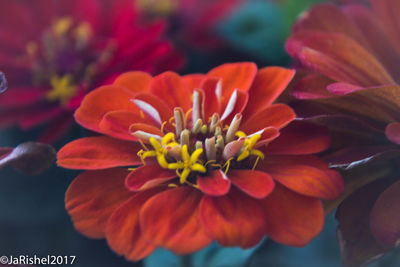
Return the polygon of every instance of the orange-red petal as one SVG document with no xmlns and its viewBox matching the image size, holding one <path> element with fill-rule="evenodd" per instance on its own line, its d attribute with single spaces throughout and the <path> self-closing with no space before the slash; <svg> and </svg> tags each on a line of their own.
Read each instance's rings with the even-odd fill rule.
<svg viewBox="0 0 400 267">
<path fill-rule="evenodd" d="M 117 77 L 113 84 L 116 85 L 127 88 L 128 89 L 133 92 L 149 91 L 150 83 L 152 79 L 151 75 L 145 72 L 139 71 L 130 71 L 132 72 L 128 72 L 124 73 Z"/>
<path fill-rule="evenodd" d="M 211 238 L 205 234 L 203 227 L 199 224 L 199 205 L 202 195 L 202 193 L 196 189 L 186 186 L 170 189 L 164 192 L 160 193 L 148 200 L 142 208 L 140 214 L 140 223 L 143 233 L 148 240 L 158 246 L 164 247 L 178 254 L 192 253 L 205 247 L 211 243 Z"/>
<path fill-rule="evenodd" d="M 140 144 L 131 142 L 123 141 L 104 136 L 99 136 L 97 137 L 88 137 L 75 140 L 67 144 L 62 148 L 59 151 L 57 155 L 57 164 L 65 168 L 76 169 L 103 169 L 121 166 L 129 166 L 141 164 L 141 160 L 137 155 L 141 148 Z"/>
<path fill-rule="evenodd" d="M 254 81 L 249 90 L 249 100 L 246 108 L 243 113 L 244 118 L 248 118 L 255 114 L 256 114 L 272 104 L 275 100 L 284 90 L 292 79 L 295 73 L 294 70 L 277 67 L 266 67 L 259 70 L 256 75 Z"/>
<path fill-rule="evenodd" d="M 117 110 L 119 111 L 111 111 L 105 114 L 99 123 L 99 127 L 103 133 L 112 137 L 118 138 L 120 139 L 132 141 L 133 140 L 138 140 L 131 134 L 130 129 L 131 124 L 141 122 L 145 122 L 150 123 L 144 119 L 136 113 L 131 111 Z"/>
<path fill-rule="evenodd" d="M 75 227 L 79 232 L 91 238 L 103 238 L 106 224 L 106 222 L 113 211 L 117 208 L 133 194 L 124 187 L 124 181 L 129 172 L 125 169 L 110 169 L 98 171 L 87 171 L 77 176 L 68 188 L 65 198 L 66 208 L 71 217 Z"/>
<path fill-rule="evenodd" d="M 343 182 L 339 174 L 335 171 L 328 169 L 328 166 L 316 157 L 294 156 L 295 157 L 279 156 L 273 156 L 266 159 L 258 164 L 257 168 L 266 172 L 272 176 L 272 178 L 290 189 L 300 194 L 313 197 L 332 200 L 338 197 L 343 192 L 344 188 Z"/>
<path fill-rule="evenodd" d="M 104 115 L 110 111 L 123 110 L 131 111 L 137 113 L 139 109 L 130 101 L 134 97 L 134 93 L 123 87 L 113 85 L 109 86 L 104 86 L 97 89 L 87 94 L 83 100 L 80 107 L 76 110 L 75 115 L 75 120 L 81 125 L 86 128 L 94 131 L 101 132 L 101 129 L 99 128 L 99 124 Z"/>
<path fill-rule="evenodd" d="M 317 199 L 300 195 L 292 191 L 287 189 L 283 186 L 277 184 L 274 190 L 269 196 L 262 200 L 260 202 L 266 215 L 266 234 L 273 240 L 280 243 L 291 246 L 303 246 L 310 242 L 315 237 L 319 234 L 323 227 L 324 221 L 324 213 L 321 201 Z"/>
<path fill-rule="evenodd" d="M 288 106 L 284 104 L 274 104 L 264 109 L 260 112 L 251 116 L 250 118 L 243 122 L 243 123 L 240 127 L 241 130 L 248 134 L 251 134 L 260 130 L 266 127 L 274 127 L 279 129 L 286 126 L 289 123 L 296 118 L 296 115 L 292 109 Z"/>
<path fill-rule="evenodd" d="M 262 199 L 260 198 L 264 198 L 271 193 L 274 188 L 274 182 L 270 175 L 266 173 L 261 171 L 251 170 L 230 170 L 228 173 L 229 180 L 237 187 L 242 191 L 252 197 Z"/>
<path fill-rule="evenodd" d="M 232 189 L 228 195 L 218 197 L 204 196 L 200 204 L 200 215 L 201 223 L 208 234 L 210 236 L 217 240 L 222 246 L 239 246 L 243 248 L 248 248 L 254 246 L 261 241 L 265 233 L 265 214 L 257 201 L 244 193 L 241 192 L 236 189 Z"/>
<path fill-rule="evenodd" d="M 182 107 L 185 111 L 191 108 L 191 92 L 179 75 L 173 72 L 168 71 L 161 74 L 153 78 L 151 85 L 151 92 L 161 99 L 163 99 L 169 106 L 172 109 L 176 107 Z"/>
<path fill-rule="evenodd" d="M 158 188 L 136 193 L 111 214 L 106 226 L 105 231 L 107 242 L 111 249 L 120 255 L 124 255 L 127 260 L 137 261 L 149 255 L 156 247 L 147 240 L 142 233 L 139 220 L 139 216 L 140 210 L 147 200 L 162 190 L 161 188 Z"/>
<path fill-rule="evenodd" d="M 231 185 L 230 181 L 222 170 L 218 169 L 219 170 L 213 170 L 206 174 L 208 175 L 202 176 L 198 175 L 197 178 L 197 184 L 200 190 L 207 195 L 218 196 L 224 195 L 228 193 Z"/>
<path fill-rule="evenodd" d="M 325 127 L 303 122 L 299 121 L 295 121 L 280 131 L 280 136 L 271 142 L 263 151 L 268 154 L 290 154 L 295 155 L 310 154 L 317 153 L 323 151 L 329 147 L 330 143 L 330 138 L 329 131 Z"/>
<path fill-rule="evenodd" d="M 129 190 L 134 191 L 144 190 L 158 185 L 171 179 L 177 176 L 175 172 L 170 170 L 161 168 L 158 164 L 149 163 L 134 170 L 126 177 L 125 185 Z"/>
<path fill-rule="evenodd" d="M 222 84 L 222 92 L 221 104 L 222 102 L 224 107 L 235 89 L 247 92 L 249 90 L 252 83 L 257 72 L 257 67 L 254 63 L 248 62 L 241 63 L 227 63 L 219 66 L 213 69 L 208 72 L 207 76 L 221 78 Z"/>
</svg>

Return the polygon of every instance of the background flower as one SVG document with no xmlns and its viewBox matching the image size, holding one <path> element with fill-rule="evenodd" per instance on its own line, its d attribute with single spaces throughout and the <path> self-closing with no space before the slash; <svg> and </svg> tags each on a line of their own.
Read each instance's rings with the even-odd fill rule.
<svg viewBox="0 0 400 267">
<path fill-rule="evenodd" d="M 25 130 L 44 123 L 49 125 L 39 139 L 50 143 L 66 132 L 72 122 L 71 117 L 72 113 L 78 106 L 84 94 L 94 87 L 112 81 L 119 73 L 129 70 L 141 70 L 155 73 L 168 69 L 175 69 L 181 65 L 182 59 L 167 41 L 160 39 L 165 26 L 163 22 L 155 22 L 142 26 L 139 21 L 141 15 L 135 10 L 132 1 L 119 0 L 115 1 L 53 1 L 49 0 L 29 1 L 16 1 L 4 0 L 0 13 L 0 67 L 6 74 L 9 80 L 10 90 L 0 97 L 0 127 L 17 124 Z"/>
<path fill-rule="evenodd" d="M 345 172 L 346 184 L 346 193 L 341 200 L 334 203 L 332 208 L 348 195 L 336 213 L 339 221 L 339 235 L 342 246 L 342 255 L 347 266 L 361 265 L 374 259 L 395 246 L 399 237 L 399 219 L 392 215 L 398 204 L 398 200 L 393 196 L 398 189 L 398 163 L 399 149 L 398 144 L 400 107 L 397 102 L 400 98 L 399 73 L 399 43 L 400 33 L 394 25 L 398 25 L 399 20 L 395 13 L 400 10 L 399 2 L 388 0 L 378 1 L 372 0 L 364 6 L 360 0 L 359 4 L 339 6 L 329 4 L 317 5 L 301 17 L 294 27 L 293 32 L 286 45 L 287 50 L 306 70 L 304 76 L 295 86 L 293 93 L 301 101 L 294 101 L 293 106 L 303 116 L 310 117 L 322 124 L 329 126 L 334 136 L 330 154 L 324 157 L 336 166 L 348 166 Z M 362 204 L 355 199 L 364 199 Z"/>
</svg>

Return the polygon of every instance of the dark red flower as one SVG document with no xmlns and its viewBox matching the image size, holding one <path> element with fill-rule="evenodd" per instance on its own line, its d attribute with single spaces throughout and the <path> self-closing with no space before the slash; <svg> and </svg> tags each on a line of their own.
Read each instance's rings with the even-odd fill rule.
<svg viewBox="0 0 400 267">
<path fill-rule="evenodd" d="M 295 115 L 291 108 L 283 104 L 272 104 L 292 79 L 295 71 L 277 67 L 259 69 L 252 63 L 221 64 L 206 74 L 196 74 L 180 76 L 172 72 L 166 72 L 154 77 L 142 72 L 131 72 L 120 75 L 113 85 L 101 87 L 88 94 L 75 114 L 76 121 L 86 128 L 99 132 L 102 136 L 83 138 L 69 143 L 58 152 L 58 164 L 66 168 L 87 170 L 73 181 L 66 194 L 66 207 L 71 216 L 77 230 L 91 238 L 105 238 L 113 250 L 131 260 L 138 260 L 147 256 L 159 245 L 179 254 L 191 253 L 208 245 L 214 239 L 224 246 L 239 246 L 245 248 L 254 246 L 266 235 L 277 242 L 294 246 L 304 246 L 322 230 L 324 214 L 320 199 L 335 199 L 343 190 L 342 180 L 336 171 L 328 169 L 327 164 L 312 154 L 323 150 L 330 144 L 324 128 L 300 122 L 293 122 Z"/>
<path fill-rule="evenodd" d="M 357 4 L 339 6 L 331 4 L 317 5 L 303 15 L 296 24 L 286 46 L 287 50 L 308 73 L 295 86 L 293 94 L 301 100 L 293 102 L 296 112 L 328 126 L 334 134 L 333 149 L 338 151 L 325 157 L 330 163 L 346 166 L 345 178 L 347 191 L 342 200 L 346 198 L 338 209 L 337 216 L 340 222 L 339 233 L 345 266 L 358 266 L 378 257 L 391 248 L 398 246 L 400 237 L 400 219 L 397 215 L 400 201 L 398 197 L 400 192 L 398 172 L 398 164 L 400 137 L 400 27 L 400 0 L 377 0 L 363 1 L 359 0 Z M 356 165 L 360 167 L 351 170 Z"/>
<path fill-rule="evenodd" d="M 140 14 L 134 8 L 133 1 L 127 0 L 106 1 L 102 0 L 67 0 L 59 1 L 45 0 L 25 1 L 3 0 L 0 12 L 0 69 L 6 74 L 9 81 L 9 90 L 0 97 L 0 127 L 17 124 L 24 129 L 48 122 L 48 127 L 40 139 L 49 142 L 53 141 L 67 130 L 70 125 L 72 112 L 77 108 L 88 89 L 110 82 L 122 72 L 130 70 L 140 70 L 155 73 L 169 69 L 174 69 L 183 62 L 168 42 L 161 40 L 161 35 L 165 26 L 163 22 L 158 22 L 147 25 L 139 25 Z"/>
</svg>

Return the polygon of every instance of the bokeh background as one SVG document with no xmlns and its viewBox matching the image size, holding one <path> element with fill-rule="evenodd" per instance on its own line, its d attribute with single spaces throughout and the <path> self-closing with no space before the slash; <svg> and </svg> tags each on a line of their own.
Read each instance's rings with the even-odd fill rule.
<svg viewBox="0 0 400 267">
<path fill-rule="evenodd" d="M 341 266 L 340 259 L 340 251 L 336 238 L 336 222 L 333 213 L 326 218 L 326 225 L 321 235 L 304 248 L 292 248 L 283 246 L 266 239 L 256 248 L 245 251 L 238 249 L 223 249 L 214 244 L 211 248 L 190 257 L 179 258 L 168 252 L 160 250 L 156 252 L 143 262 L 134 263 L 126 261 L 112 252 L 108 247 L 105 240 L 89 240 L 75 231 L 64 207 L 64 195 L 68 186 L 78 172 L 62 169 L 54 165 L 39 176 L 28 176 L 20 173 L 9 167 L 0 171 L 0 255 L 31 255 L 44 256 L 49 255 L 76 256 L 75 266 L 147 266 L 151 267 L 162 266 L 209 266 L 216 267 L 229 266 L 316 267 L 322 266 L 329 267 Z M 245 61 L 255 61 L 259 67 L 271 65 L 292 66 L 290 59 L 284 50 L 284 42 L 290 33 L 290 29 L 297 16 L 311 5 L 322 1 L 314 0 L 244 0 L 230 12 L 211 25 L 209 31 L 218 43 L 204 44 L 187 41 L 189 33 L 181 30 L 184 17 L 179 19 L 154 9 L 143 4 L 144 11 L 148 13 L 148 19 L 167 19 L 168 26 L 166 35 L 186 57 L 186 64 L 178 71 L 182 74 L 196 72 L 205 72 L 213 67 L 226 62 Z M 15 127 L 0 130 L 0 146 L 9 146 L 14 147 L 23 142 L 35 140 L 41 131 L 41 127 L 28 131 L 22 131 Z M 396 250 L 369 266 L 395 267 L 400 266 L 400 250 Z M 69 141 L 88 134 L 77 126 L 54 145 L 57 150 Z M 0 0 L 0 9 L 5 8 L 5 2 Z M 203 0 L 190 1 L 199 3 L 199 9 Z M 186 14 L 190 17 L 195 14 Z"/>
</svg>

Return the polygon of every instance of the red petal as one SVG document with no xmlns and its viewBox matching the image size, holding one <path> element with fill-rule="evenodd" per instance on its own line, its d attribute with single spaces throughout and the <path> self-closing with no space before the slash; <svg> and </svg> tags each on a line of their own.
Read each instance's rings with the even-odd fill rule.
<svg viewBox="0 0 400 267">
<path fill-rule="evenodd" d="M 257 72 L 257 67 L 254 63 L 246 62 L 241 63 L 229 63 L 221 65 L 215 68 L 208 72 L 207 76 L 221 78 L 222 84 L 222 95 L 221 104 L 222 102 L 224 107 L 228 101 L 234 90 L 238 89 L 238 90 L 247 92 L 249 90 L 252 83 Z"/>
<path fill-rule="evenodd" d="M 195 89 L 200 89 L 203 81 L 206 77 L 206 75 L 202 74 L 188 74 L 190 75 L 186 75 L 182 76 L 182 79 L 188 89 L 191 91 Z"/>
<path fill-rule="evenodd" d="M 112 212 L 116 209 L 133 194 L 124 187 L 124 181 L 129 172 L 124 169 L 109 169 L 98 171 L 88 171 L 81 174 L 76 177 L 67 190 L 65 198 L 66 208 L 71 217 L 75 227 L 79 232 L 91 238 L 103 238 L 106 222 Z"/>
<path fill-rule="evenodd" d="M 141 159 L 137 156 L 137 152 L 141 150 L 141 146 L 136 143 L 123 141 L 107 137 L 100 136 L 98 137 L 90 137 L 78 139 L 67 144 L 59 150 L 57 157 L 58 159 L 57 164 L 65 168 L 76 169 L 103 169 L 120 166 L 129 166 L 141 164 Z"/>
<path fill-rule="evenodd" d="M 318 74 L 310 74 L 301 79 L 297 81 L 291 93 L 298 99 L 308 99 L 321 98 L 333 96 L 333 94 L 326 89 L 328 85 L 334 82 L 334 81 L 323 76 Z"/>
<path fill-rule="evenodd" d="M 271 193 L 274 188 L 274 182 L 270 175 L 264 172 L 252 170 L 230 170 L 228 173 L 229 180 L 237 187 L 242 191 L 255 198 L 264 198 Z"/>
<path fill-rule="evenodd" d="M 292 109 L 288 106 L 284 104 L 275 104 L 266 108 L 259 113 L 255 114 L 245 121 L 243 123 L 240 127 L 241 130 L 248 134 L 251 134 L 260 130 L 266 127 L 274 127 L 279 129 L 285 126 L 289 123 L 296 118 L 296 115 Z"/>
<path fill-rule="evenodd" d="M 130 124 L 129 131 L 130 133 L 134 133 L 136 131 L 144 131 L 144 132 L 160 136 L 164 136 L 164 133 L 160 130 L 162 129 L 153 126 L 146 123 L 135 123 L 131 125 Z"/>
<path fill-rule="evenodd" d="M 249 100 L 247 104 L 246 108 L 243 113 L 244 118 L 248 118 L 255 114 L 256 114 L 272 104 L 275 100 L 284 90 L 292 79 L 295 73 L 294 70 L 287 69 L 279 67 L 266 67 L 259 70 L 249 91 Z"/>
<path fill-rule="evenodd" d="M 231 183 L 223 171 L 219 170 L 212 170 L 214 171 L 210 171 L 207 175 L 203 176 L 197 176 L 197 186 L 198 184 L 200 190 L 206 194 L 209 195 L 215 196 L 219 196 L 227 194 L 229 191 Z"/>
<path fill-rule="evenodd" d="M 138 93 L 134 98 L 145 102 L 153 107 L 157 110 L 162 122 L 167 121 L 173 116 L 173 109 L 170 108 L 164 100 L 164 99 L 148 93 Z M 169 124 L 165 125 L 169 127 Z"/>
<path fill-rule="evenodd" d="M 177 177 L 176 173 L 170 170 L 161 168 L 158 164 L 153 164 L 149 163 L 136 169 L 129 174 L 126 178 L 125 185 L 129 190 L 134 191 L 144 190 L 155 186 Z"/>
<path fill-rule="evenodd" d="M 338 173 L 328 168 L 327 164 L 315 157 L 308 157 L 303 156 L 291 157 L 282 157 L 277 156 L 273 157 L 269 157 L 258 164 L 257 168 L 266 172 L 272 176 L 272 178 L 295 192 L 308 196 L 332 200 L 338 197 L 343 192 L 344 188 L 343 181 Z"/>
<path fill-rule="evenodd" d="M 375 203 L 372 209 L 370 217 L 371 219 L 370 224 L 371 230 L 375 238 L 381 243 L 385 246 L 393 248 L 399 246 L 400 242 L 400 213 L 398 212 L 400 209 L 400 181 L 398 181 L 385 190 L 379 197 Z"/>
<path fill-rule="evenodd" d="M 220 81 L 220 79 L 215 77 L 209 77 L 205 78 L 201 86 L 204 92 L 205 97 L 204 102 L 204 107 L 205 119 L 207 119 L 213 115 L 215 113 L 220 114 L 221 110 L 221 107 L 218 99 L 217 98 L 216 92 L 216 88 L 218 84 Z"/>
<path fill-rule="evenodd" d="M 191 253 L 201 249 L 209 245 L 212 240 L 205 233 L 203 229 L 198 222 L 199 218 L 199 205 L 202 195 L 199 190 L 184 186 L 171 189 L 156 195 L 146 202 L 141 211 L 140 216 L 140 222 L 143 233 L 147 239 L 156 245 L 164 247 L 178 254 L 182 254 Z"/>
<path fill-rule="evenodd" d="M 400 9 L 400 2 L 396 0 L 371 0 L 373 7 L 374 12 L 376 13 L 383 25 L 386 31 L 388 32 L 391 39 L 395 48 L 397 48 L 397 51 L 400 52 L 399 45 L 400 47 L 400 19 L 397 14 Z"/>
<path fill-rule="evenodd" d="M 151 85 L 151 92 L 161 99 L 168 103 L 170 108 L 172 109 L 176 107 L 182 107 L 185 111 L 190 109 L 191 105 L 191 91 L 187 88 L 179 75 L 173 72 L 165 72 L 153 78 Z"/>
<path fill-rule="evenodd" d="M 349 37 L 341 34 L 333 33 L 326 33 L 319 32 L 315 33 L 302 33 L 302 35 L 292 37 L 287 43 L 287 49 L 290 54 L 306 66 L 332 79 L 340 82 L 344 82 L 361 86 L 374 86 L 386 84 L 393 84 L 394 82 L 390 75 L 376 58 L 368 51 L 358 43 Z"/>
<path fill-rule="evenodd" d="M 400 123 L 396 122 L 392 122 L 394 123 L 391 123 L 386 127 L 385 132 L 387 138 L 394 143 L 399 144 L 400 144 Z"/>
<path fill-rule="evenodd" d="M 319 4 L 315 5 L 308 11 L 297 21 L 293 31 L 296 33 L 300 31 L 304 31 L 308 30 L 313 31 L 318 31 L 336 33 L 341 33 L 354 39 L 360 42 L 360 44 L 367 44 L 367 42 L 364 38 L 364 36 L 360 28 L 357 24 L 355 24 L 351 17 L 344 12 L 339 7 L 329 3 L 325 4 Z"/>
<path fill-rule="evenodd" d="M 323 227 L 324 221 L 324 213 L 321 201 L 317 199 L 300 195 L 287 189 L 283 186 L 276 184 L 274 191 L 267 197 L 260 201 L 267 218 L 266 223 L 266 234 L 273 240 L 280 243 L 291 246 L 303 246 L 310 242 L 315 237 L 319 234 Z"/>
<path fill-rule="evenodd" d="M 133 196 L 117 209 L 114 211 L 107 222 L 106 229 L 106 234 L 107 242 L 111 249 L 120 255 L 124 255 L 128 260 L 137 261 L 149 255 L 156 247 L 147 240 L 142 233 L 139 220 L 139 213 L 141 208 L 149 198 L 160 192 L 161 188 L 157 188 L 137 193 Z"/>
<path fill-rule="evenodd" d="M 3 108 L 8 108 L 25 106 L 36 103 L 36 102 L 41 100 L 45 94 L 44 91 L 39 90 L 36 88 L 18 88 L 12 87 L 14 88 L 11 88 L 5 92 L 0 96 L 0 106 Z"/>
<path fill-rule="evenodd" d="M 280 131 L 280 136 L 271 142 L 263 151 L 268 154 L 290 154 L 294 155 L 311 154 L 317 153 L 322 151 L 328 148 L 330 144 L 330 138 L 329 131 L 324 127 L 308 123 L 303 122 L 295 121 Z"/>
<path fill-rule="evenodd" d="M 147 73 L 139 71 L 133 71 L 131 72 L 127 72 L 122 74 L 115 80 L 113 84 L 116 85 L 126 88 L 133 92 L 149 91 L 150 83 L 152 79 L 151 75 Z"/>
<path fill-rule="evenodd" d="M 101 120 L 99 124 L 99 128 L 103 133 L 115 138 L 132 141 L 132 140 L 138 140 L 131 134 L 130 127 L 133 123 L 144 122 L 150 123 L 149 121 L 143 118 L 135 112 L 129 111 L 117 110 L 119 111 L 111 111 L 105 114 Z"/>
<path fill-rule="evenodd" d="M 248 248 L 254 246 L 263 239 L 265 231 L 265 214 L 259 204 L 256 200 L 237 190 L 232 189 L 228 195 L 219 197 L 204 196 L 200 204 L 200 215 L 201 223 L 204 227 L 207 233 L 218 241 L 223 246 L 239 246 L 243 248 Z"/>
<path fill-rule="evenodd" d="M 94 131 L 101 132 L 101 129 L 99 128 L 99 124 L 104 115 L 109 112 L 112 111 L 122 110 L 134 112 L 138 114 L 138 108 L 130 101 L 134 98 L 134 93 L 122 87 L 113 85 L 111 86 L 104 86 L 97 89 L 93 91 L 86 95 L 82 102 L 80 107 L 76 110 L 75 114 L 75 118 L 77 122 L 86 128 Z"/>
</svg>

